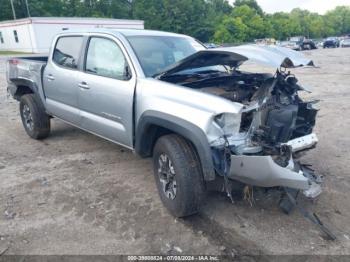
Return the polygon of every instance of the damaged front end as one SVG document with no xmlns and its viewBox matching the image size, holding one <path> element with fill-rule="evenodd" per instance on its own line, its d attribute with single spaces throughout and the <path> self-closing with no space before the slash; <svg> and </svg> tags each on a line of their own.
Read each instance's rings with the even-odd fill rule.
<svg viewBox="0 0 350 262">
<path fill-rule="evenodd" d="M 264 81 L 258 89 L 246 102 L 242 112 L 239 132 L 232 134 L 227 134 L 212 142 L 214 165 L 220 170 L 220 156 L 226 143 L 232 153 L 229 160 L 231 166 L 228 178 L 250 185 L 262 187 L 285 187 L 303 190 L 305 196 L 312 198 L 317 197 L 321 192 L 320 184 L 321 180 L 312 170 L 299 162 L 296 153 L 314 147 L 318 141 L 316 135 L 312 132 L 315 122 L 317 111 L 313 106 L 316 101 L 304 102 L 298 95 L 298 91 L 302 90 L 294 76 L 288 73 L 282 73 L 278 71 L 274 77 Z"/>
<path fill-rule="evenodd" d="M 214 167 L 218 175 L 218 179 L 207 184 L 209 189 L 220 189 L 226 192 L 233 202 L 232 194 L 236 186 L 244 186 L 243 193 L 248 195 L 248 199 L 251 203 L 252 186 L 268 189 L 277 189 L 281 192 L 280 207 L 285 213 L 289 213 L 293 207 L 297 207 L 301 214 L 319 227 L 329 238 L 335 240 L 335 236 L 319 219 L 315 213 L 308 212 L 298 204 L 297 198 L 300 191 L 308 198 L 316 198 L 322 191 L 321 186 L 322 178 L 300 160 L 301 152 L 314 148 L 318 141 L 317 136 L 313 132 L 317 111 L 315 104 L 319 101 L 303 101 L 298 93 L 306 90 L 298 84 L 296 77 L 284 69 L 301 66 L 313 66 L 313 62 L 302 55 L 293 51 L 275 47 L 241 46 L 221 49 L 201 51 L 185 59 L 167 71 L 159 75 L 158 79 L 184 86 L 217 96 L 229 100 L 235 104 L 235 108 L 242 106 L 240 111 L 214 112 L 206 130 L 207 137 L 211 147 Z M 274 75 L 270 74 L 244 72 L 237 69 L 247 60 L 270 66 L 279 68 Z"/>
<path fill-rule="evenodd" d="M 307 197 L 315 198 L 322 191 L 319 185 L 321 180 L 311 169 L 300 163 L 296 153 L 314 147 L 317 142 L 317 137 L 312 131 L 314 126 L 317 111 L 314 107 L 315 101 L 304 101 L 299 97 L 298 92 L 303 90 L 295 76 L 280 69 L 301 66 L 312 66 L 313 62 L 297 52 L 277 47 L 261 47 L 248 45 L 244 46 L 201 51 L 183 60 L 166 71 L 158 75 L 158 79 L 184 86 L 227 99 L 243 106 L 240 114 L 227 112 L 214 115 L 212 123 L 207 130 L 207 135 L 212 151 L 214 166 L 217 174 L 224 177 L 226 185 L 229 178 L 253 186 L 290 188 L 302 190 Z M 246 61 L 251 61 L 257 63 L 279 68 L 274 75 L 268 74 L 243 72 L 237 69 Z"/>
</svg>

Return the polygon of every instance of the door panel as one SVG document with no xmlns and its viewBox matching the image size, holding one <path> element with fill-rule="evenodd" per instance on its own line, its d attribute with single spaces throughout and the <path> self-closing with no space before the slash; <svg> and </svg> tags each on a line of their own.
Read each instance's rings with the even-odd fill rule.
<svg viewBox="0 0 350 262">
<path fill-rule="evenodd" d="M 47 108 L 49 112 L 62 119 L 72 123 L 78 125 L 80 120 L 79 116 L 78 101 L 79 88 L 77 84 L 79 73 L 77 70 L 78 61 L 79 59 L 83 41 L 83 37 L 79 36 L 70 36 L 68 37 L 62 37 L 58 39 L 57 44 L 54 50 L 52 59 L 47 65 L 44 71 L 44 89 L 46 97 Z"/>
<path fill-rule="evenodd" d="M 89 42 L 84 71 L 80 73 L 79 81 L 77 84 L 79 87 L 79 95 L 78 102 L 81 118 L 81 125 L 83 128 L 128 147 L 133 147 L 133 99 L 136 80 L 135 74 L 131 75 L 127 74 L 130 68 L 122 50 L 114 40 L 98 37 L 92 37 Z"/>
</svg>

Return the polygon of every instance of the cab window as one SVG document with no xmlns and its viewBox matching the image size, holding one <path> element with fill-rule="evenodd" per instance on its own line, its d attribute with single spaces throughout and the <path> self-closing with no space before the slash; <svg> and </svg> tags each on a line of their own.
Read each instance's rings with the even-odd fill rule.
<svg viewBox="0 0 350 262">
<path fill-rule="evenodd" d="M 113 41 L 109 39 L 98 37 L 92 37 L 89 42 L 88 48 L 86 56 L 85 68 L 85 72 L 98 75 L 100 76 L 112 78 L 120 80 L 126 80 L 130 78 L 128 74 L 128 67 L 127 62 L 122 51 L 118 45 Z"/>
<path fill-rule="evenodd" d="M 83 42 L 83 37 L 79 36 L 70 36 L 68 37 L 60 37 L 57 42 L 54 50 L 53 57 L 53 61 L 57 64 L 64 67 L 71 69 L 77 69 L 78 65 L 78 62 Z"/>
</svg>

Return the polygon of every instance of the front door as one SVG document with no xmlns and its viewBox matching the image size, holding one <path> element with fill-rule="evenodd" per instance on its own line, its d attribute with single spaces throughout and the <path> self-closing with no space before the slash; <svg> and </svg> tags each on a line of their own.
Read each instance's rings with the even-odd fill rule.
<svg viewBox="0 0 350 262">
<path fill-rule="evenodd" d="M 77 85 L 77 78 L 79 75 L 78 67 L 80 55 L 83 43 L 83 36 L 65 36 L 58 39 L 52 55 L 44 71 L 43 84 L 46 100 L 46 105 L 47 109 L 51 114 L 76 125 L 79 125 L 80 117 L 79 118 L 78 99 L 79 89 Z"/>
<path fill-rule="evenodd" d="M 83 70 L 80 74 L 78 85 L 79 87 L 79 94 L 78 101 L 81 118 L 81 127 L 103 137 L 128 147 L 132 148 L 133 144 L 133 105 L 134 93 L 136 82 L 136 75 L 131 70 L 130 64 L 126 58 L 125 51 L 121 47 L 117 40 L 111 38 L 99 37 L 91 37 L 88 41 L 86 55 Z"/>
</svg>

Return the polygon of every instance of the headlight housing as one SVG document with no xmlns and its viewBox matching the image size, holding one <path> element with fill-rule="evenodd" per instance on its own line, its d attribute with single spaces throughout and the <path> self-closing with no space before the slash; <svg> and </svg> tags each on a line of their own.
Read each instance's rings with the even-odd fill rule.
<svg viewBox="0 0 350 262">
<path fill-rule="evenodd" d="M 241 119 L 241 114 L 226 113 L 222 113 L 220 114 L 215 116 L 214 118 L 214 122 L 220 127 L 223 132 L 223 135 L 231 135 L 235 133 L 238 133 L 239 131 Z"/>
<path fill-rule="evenodd" d="M 239 132 L 241 120 L 241 113 L 220 113 L 222 114 L 215 115 L 209 125 L 207 129 L 207 137 L 209 142 L 211 146 L 220 146 L 224 144 L 225 142 L 225 138 L 224 140 L 223 136 L 231 137 L 229 136 L 237 135 Z"/>
</svg>

